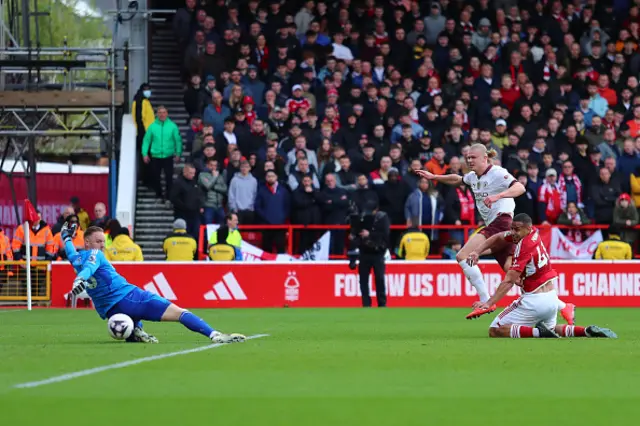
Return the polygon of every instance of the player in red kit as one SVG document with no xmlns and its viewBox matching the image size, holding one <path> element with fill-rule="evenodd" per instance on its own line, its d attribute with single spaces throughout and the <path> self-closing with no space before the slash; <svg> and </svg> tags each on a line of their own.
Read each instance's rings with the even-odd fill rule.
<svg viewBox="0 0 640 426">
<path fill-rule="evenodd" d="M 593 325 L 586 327 L 570 325 L 556 325 L 558 307 L 555 283 L 557 279 L 557 272 L 552 268 L 548 254 L 537 229 L 533 227 L 531 218 L 525 214 L 518 214 L 513 219 L 510 230 L 491 237 L 469 255 L 468 262 L 473 265 L 477 263 L 479 254 L 490 248 L 497 248 L 510 243 L 516 244 L 513 262 L 504 279 L 495 292 L 487 301 L 474 303 L 473 307 L 477 310 L 485 309 L 495 304 L 505 296 L 515 284 L 522 287 L 522 296 L 513 302 L 494 319 L 489 330 L 490 337 L 530 338 L 595 337 L 616 338 L 617 336 L 613 331 Z"/>
</svg>

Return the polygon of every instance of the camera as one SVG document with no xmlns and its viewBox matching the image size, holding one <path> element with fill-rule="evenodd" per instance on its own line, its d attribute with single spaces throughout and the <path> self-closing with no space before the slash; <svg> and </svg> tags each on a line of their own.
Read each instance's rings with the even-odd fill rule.
<svg viewBox="0 0 640 426">
<path fill-rule="evenodd" d="M 372 212 L 367 212 L 362 214 L 354 214 L 349 217 L 350 233 L 353 237 L 352 242 L 348 251 L 347 254 L 349 261 L 349 267 L 351 270 L 355 270 L 359 256 L 359 247 L 361 240 L 359 235 L 363 229 L 364 230 L 372 231 L 375 216 Z"/>
</svg>

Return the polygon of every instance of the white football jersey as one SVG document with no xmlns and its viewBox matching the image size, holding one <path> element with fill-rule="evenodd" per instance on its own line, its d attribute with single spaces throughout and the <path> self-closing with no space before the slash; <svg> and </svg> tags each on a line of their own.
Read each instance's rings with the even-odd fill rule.
<svg viewBox="0 0 640 426">
<path fill-rule="evenodd" d="M 479 176 L 474 172 L 467 173 L 463 178 L 463 182 L 470 187 L 474 195 L 476 205 L 480 214 L 486 225 L 490 224 L 500 214 L 509 214 L 513 216 L 515 208 L 515 202 L 513 198 L 503 198 L 492 204 L 491 208 L 486 207 L 484 203 L 484 199 L 492 195 L 496 195 L 504 191 L 518 181 L 505 169 L 499 166 L 494 165 L 490 165 L 483 175 Z"/>
</svg>

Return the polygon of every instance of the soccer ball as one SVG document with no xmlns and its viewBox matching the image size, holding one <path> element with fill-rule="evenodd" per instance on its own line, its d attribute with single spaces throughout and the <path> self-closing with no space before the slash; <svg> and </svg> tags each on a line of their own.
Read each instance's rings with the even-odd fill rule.
<svg viewBox="0 0 640 426">
<path fill-rule="evenodd" d="M 108 331 L 110 335 L 113 339 L 120 340 L 124 340 L 131 336 L 134 329 L 134 324 L 132 319 L 128 316 L 124 314 L 116 314 L 108 319 Z"/>
</svg>

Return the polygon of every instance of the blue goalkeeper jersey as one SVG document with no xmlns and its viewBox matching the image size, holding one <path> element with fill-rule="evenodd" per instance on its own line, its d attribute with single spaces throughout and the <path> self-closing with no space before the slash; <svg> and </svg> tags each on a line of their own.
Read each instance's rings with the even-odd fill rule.
<svg viewBox="0 0 640 426">
<path fill-rule="evenodd" d="M 127 282 L 125 278 L 118 274 L 115 269 L 109 262 L 100 250 L 83 250 L 78 253 L 70 240 L 65 243 L 65 250 L 68 258 L 78 275 L 77 276 L 87 282 L 86 289 L 87 293 L 91 298 L 97 312 L 103 320 L 106 318 L 106 313 L 115 305 L 123 299 L 132 291 L 137 287 Z"/>
</svg>

